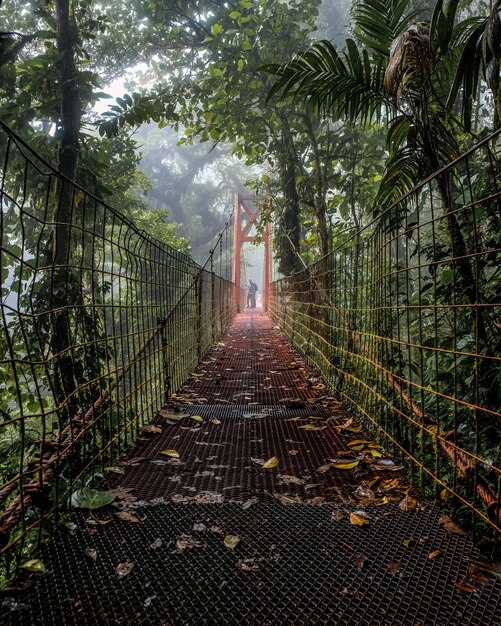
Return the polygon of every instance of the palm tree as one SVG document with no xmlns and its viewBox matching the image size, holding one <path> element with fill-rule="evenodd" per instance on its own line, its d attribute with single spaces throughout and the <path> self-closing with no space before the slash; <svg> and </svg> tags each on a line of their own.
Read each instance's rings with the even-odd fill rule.
<svg viewBox="0 0 501 626">
<path fill-rule="evenodd" d="M 364 125 L 385 120 L 389 126 L 387 140 L 390 157 L 376 202 L 376 212 L 390 204 L 420 180 L 458 156 L 458 148 L 455 136 L 460 123 L 468 133 L 471 129 L 473 105 L 481 79 L 485 81 L 492 93 L 495 105 L 494 128 L 499 128 L 501 117 L 501 0 L 495 0 L 488 16 L 469 18 L 456 24 L 458 0 L 437 0 L 431 22 L 415 21 L 420 12 L 407 11 L 411 0 L 360 0 L 353 9 L 354 32 L 363 49 L 352 39 L 347 39 L 341 54 L 329 41 L 319 41 L 284 65 L 267 65 L 263 69 L 280 77 L 269 94 L 269 98 L 278 93 L 307 101 L 309 105 L 325 116 L 340 118 Z M 461 102 L 461 119 L 456 119 L 452 112 L 459 98 Z"/>
</svg>

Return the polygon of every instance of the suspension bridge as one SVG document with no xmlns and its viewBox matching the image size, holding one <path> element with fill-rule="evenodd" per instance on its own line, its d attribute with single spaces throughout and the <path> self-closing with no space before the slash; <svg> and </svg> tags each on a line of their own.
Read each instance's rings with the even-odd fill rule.
<svg viewBox="0 0 501 626">
<path fill-rule="evenodd" d="M 272 224 L 261 230 L 264 253 L 261 307 L 247 309 L 241 258 L 243 245 L 254 238 L 260 202 L 237 195 L 233 214 L 202 265 L 148 236 L 117 211 L 53 169 L 3 124 L 0 130 L 1 163 L 0 272 L 2 278 L 0 462 L 0 622 L 7 624 L 295 625 L 332 624 L 363 626 L 501 625 L 499 568 L 495 561 L 500 529 L 499 397 L 500 349 L 499 267 L 501 220 L 495 135 L 420 184 L 361 230 L 349 230 L 332 253 L 295 275 L 272 280 Z M 69 221 L 58 222 L 62 202 Z"/>
</svg>

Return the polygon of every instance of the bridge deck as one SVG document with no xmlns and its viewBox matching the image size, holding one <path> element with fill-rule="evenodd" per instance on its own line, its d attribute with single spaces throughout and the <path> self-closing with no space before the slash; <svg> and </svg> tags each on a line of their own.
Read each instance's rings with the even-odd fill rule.
<svg viewBox="0 0 501 626">
<path fill-rule="evenodd" d="M 308 371 L 267 316 L 257 309 L 239 315 L 223 338 L 174 399 L 174 405 L 159 412 L 156 432 L 145 432 L 109 477 L 106 485 L 118 495 L 115 504 L 92 514 L 74 513 L 70 532 L 64 530 L 46 543 L 42 557 L 48 572 L 29 576 L 25 590 L 8 590 L 0 598 L 0 622 L 8 624 L 122 624 L 295 626 L 329 624 L 357 626 L 470 624 L 492 626 L 501 624 L 499 582 L 484 580 L 471 562 L 479 554 L 467 537 L 446 530 L 440 509 L 408 498 L 404 507 L 405 478 L 376 445 L 352 442 L 368 438 L 328 394 L 320 380 Z M 359 463 L 350 470 L 342 467 L 353 459 Z"/>
</svg>

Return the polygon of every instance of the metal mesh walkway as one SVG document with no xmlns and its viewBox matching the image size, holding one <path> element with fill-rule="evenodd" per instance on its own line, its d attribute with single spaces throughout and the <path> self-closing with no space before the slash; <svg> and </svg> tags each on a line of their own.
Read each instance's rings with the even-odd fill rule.
<svg viewBox="0 0 501 626">
<path fill-rule="evenodd" d="M 108 472 L 105 486 L 118 496 L 113 504 L 92 514 L 75 512 L 58 534 L 46 542 L 42 556 L 47 572 L 29 575 L 0 596 L 1 624 L 102 624 L 298 626 L 324 624 L 363 626 L 500 625 L 500 583 L 489 577 L 472 543 L 437 507 L 419 502 L 390 456 L 365 434 L 359 425 L 329 396 L 321 380 L 307 369 L 268 317 L 258 310 L 240 314 L 220 342 L 143 434 L 123 460 Z"/>
</svg>

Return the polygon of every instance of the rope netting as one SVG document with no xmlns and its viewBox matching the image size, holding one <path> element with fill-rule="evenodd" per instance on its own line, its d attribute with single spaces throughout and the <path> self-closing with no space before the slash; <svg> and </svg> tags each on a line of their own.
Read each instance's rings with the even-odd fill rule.
<svg viewBox="0 0 501 626">
<path fill-rule="evenodd" d="M 2 294 L 0 344 L 0 544 L 1 556 L 0 580 L 9 575 L 56 521 L 74 489 L 91 485 L 138 436 L 143 425 L 147 424 L 215 342 L 236 312 L 238 294 L 231 281 L 232 224 L 227 223 L 203 266 L 143 232 L 119 212 L 59 174 L 4 125 L 0 124 L 1 209 L 0 214 L 0 269 Z"/>
<path fill-rule="evenodd" d="M 413 189 L 364 228 L 353 232 L 329 255 L 295 275 L 274 282 L 269 311 L 306 358 L 310 366 L 321 373 L 349 410 L 365 419 L 367 425 L 396 456 L 409 461 L 411 479 L 424 493 L 447 502 L 467 525 L 486 524 L 488 528 L 500 531 L 501 439 L 501 217 L 497 133 Z"/>
</svg>

